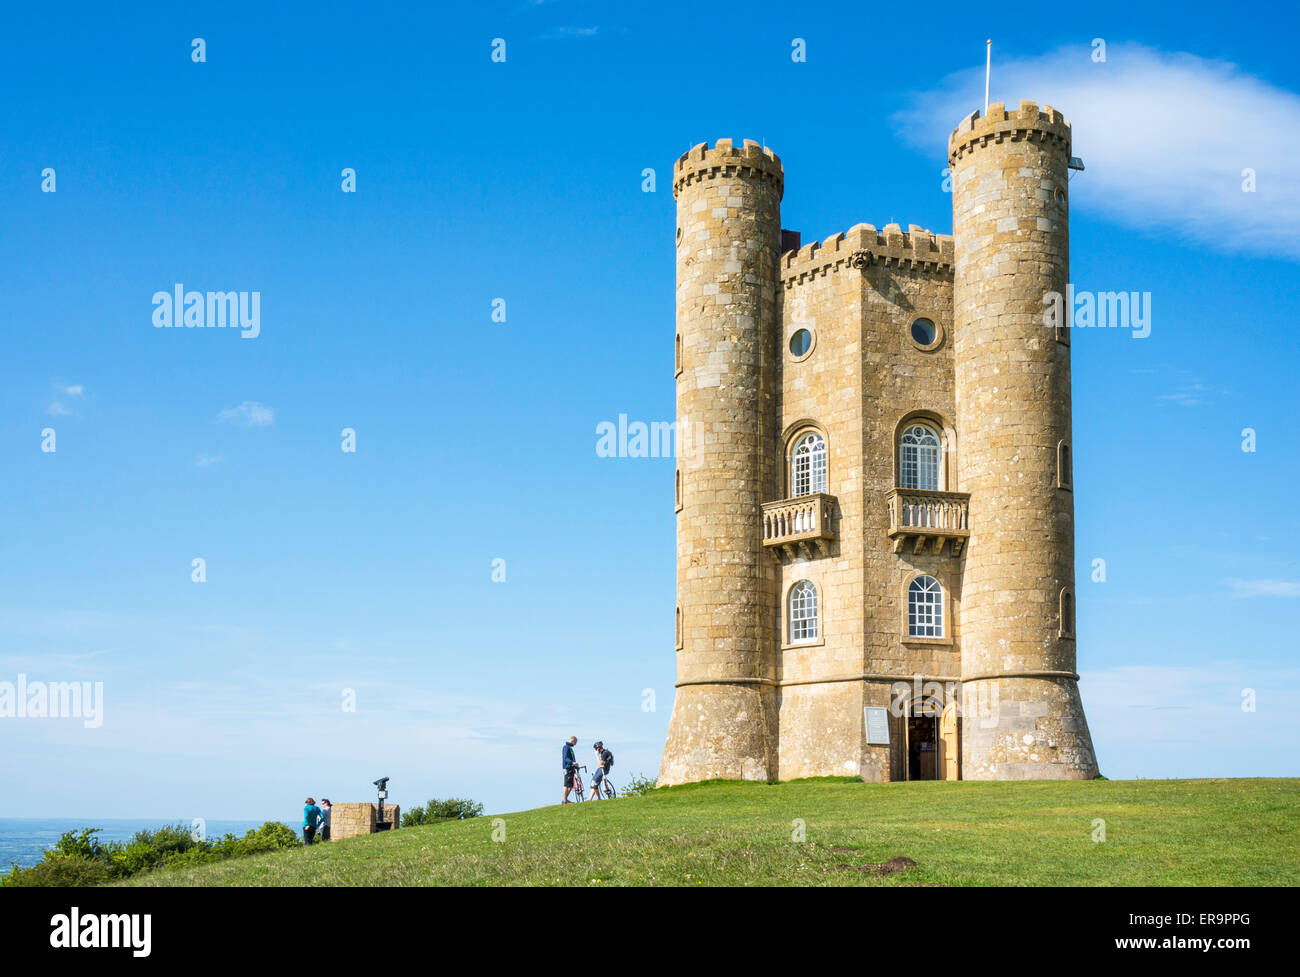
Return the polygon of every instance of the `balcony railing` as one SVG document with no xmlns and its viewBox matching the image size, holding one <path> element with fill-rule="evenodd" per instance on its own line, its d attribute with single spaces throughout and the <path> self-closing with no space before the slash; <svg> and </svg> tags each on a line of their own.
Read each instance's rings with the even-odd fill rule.
<svg viewBox="0 0 1300 977">
<path fill-rule="evenodd" d="M 774 547 L 774 553 L 779 559 L 782 554 L 794 556 L 801 552 L 811 556 L 829 554 L 830 543 L 835 537 L 832 520 L 836 500 L 834 496 L 818 493 L 797 498 L 764 503 L 761 508 L 763 539 L 764 547 Z"/>
<path fill-rule="evenodd" d="M 934 554 L 941 554 L 945 543 L 950 541 L 952 555 L 959 555 L 969 535 L 968 517 L 969 505 L 969 494 L 913 489 L 893 489 L 888 496 L 890 519 L 889 535 L 895 552 L 901 552 L 906 544 L 911 540 L 914 553 L 921 553 L 932 543 Z"/>
</svg>

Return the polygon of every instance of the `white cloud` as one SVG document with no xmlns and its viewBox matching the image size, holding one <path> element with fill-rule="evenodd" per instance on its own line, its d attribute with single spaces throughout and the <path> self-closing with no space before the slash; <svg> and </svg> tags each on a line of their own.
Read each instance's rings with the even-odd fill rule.
<svg viewBox="0 0 1300 977">
<path fill-rule="evenodd" d="M 218 421 L 231 421 L 246 426 L 270 426 L 274 421 L 274 410 L 258 402 L 252 401 L 244 401 L 236 407 L 223 410 L 217 415 Z"/>
<path fill-rule="evenodd" d="M 609 35 L 610 33 L 619 34 L 625 34 L 627 29 L 619 27 L 615 28 L 595 26 L 588 27 L 562 26 L 547 31 L 539 37 L 543 40 L 568 39 L 583 39 Z"/>
<path fill-rule="evenodd" d="M 195 463 L 196 467 L 205 468 L 223 461 L 223 455 L 219 454 L 215 455 L 200 454 Z"/>
<path fill-rule="evenodd" d="M 1217 388 L 1200 382 L 1183 383 L 1174 393 L 1160 395 L 1157 399 L 1171 402 L 1183 407 L 1200 406 L 1209 402 L 1211 398 L 1219 392 Z"/>
<path fill-rule="evenodd" d="M 84 396 L 84 387 L 80 385 L 67 385 L 55 382 L 53 388 L 65 397 L 79 399 Z M 47 412 L 53 416 L 74 416 L 75 412 L 59 399 L 54 399 L 47 408 Z"/>
<path fill-rule="evenodd" d="M 994 61 L 990 99 L 1014 107 L 1022 98 L 1057 107 L 1073 125 L 1074 153 L 1085 160 L 1086 172 L 1074 175 L 1071 184 L 1072 207 L 1100 214 L 1133 228 L 1170 231 L 1189 240 L 1221 248 L 1300 259 L 1300 167 L 1300 95 L 1272 85 L 1230 63 L 1130 44 L 1109 44 L 1106 63 L 1092 63 L 1089 46 L 1065 48 L 1041 57 Z M 919 93 L 894 119 L 903 137 L 930 152 L 943 145 L 958 121 L 983 104 L 983 66 L 949 76 L 934 91 Z M 1242 192 L 1244 168 L 1256 172 L 1257 192 Z"/>
<path fill-rule="evenodd" d="M 1234 596 L 1243 597 L 1300 597 L 1300 581 L 1293 581 L 1273 579 L 1251 579 L 1229 578 L 1224 581 L 1232 590 Z"/>
</svg>

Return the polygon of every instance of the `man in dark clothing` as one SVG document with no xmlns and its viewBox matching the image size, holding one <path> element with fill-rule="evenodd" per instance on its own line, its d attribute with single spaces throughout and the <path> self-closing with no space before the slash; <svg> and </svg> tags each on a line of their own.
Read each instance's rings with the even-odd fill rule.
<svg viewBox="0 0 1300 977">
<path fill-rule="evenodd" d="M 605 748 L 602 741 L 597 741 L 592 745 L 596 755 L 596 766 L 592 776 L 590 799 L 597 799 L 600 795 L 601 783 L 608 774 L 613 762 L 612 752 Z"/>
<path fill-rule="evenodd" d="M 562 745 L 563 791 L 563 797 L 562 804 L 572 803 L 569 798 L 574 786 L 574 777 L 576 769 L 576 756 L 573 748 L 577 741 L 577 736 L 572 736 Z"/>
</svg>

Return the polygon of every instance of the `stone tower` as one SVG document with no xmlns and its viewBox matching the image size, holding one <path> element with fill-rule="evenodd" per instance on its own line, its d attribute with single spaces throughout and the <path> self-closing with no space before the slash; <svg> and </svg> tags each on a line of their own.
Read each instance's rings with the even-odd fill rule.
<svg viewBox="0 0 1300 977">
<path fill-rule="evenodd" d="M 718 778 L 783 780 L 852 775 L 866 780 L 1085 779 L 1098 773 L 1076 675 L 1070 330 L 1045 322 L 1046 297 L 1067 291 L 1070 126 L 1058 111 L 1027 102 L 1009 113 L 1001 103 L 964 121 L 949 139 L 955 234 L 938 236 L 918 226 L 857 224 L 807 245 L 780 224 L 785 169 L 774 153 L 752 142 L 696 145 L 676 162 L 677 664 L 676 698 L 658 778 L 665 785 Z"/>
<path fill-rule="evenodd" d="M 1074 529 L 1071 463 L 1071 373 L 1068 329 L 1055 330 L 1044 324 L 1044 296 L 1065 293 L 1068 279 L 1068 167 L 1071 151 L 1071 127 L 1058 111 L 1026 101 L 1010 112 L 1000 103 L 967 118 L 949 138 L 954 211 L 953 344 L 957 422 L 961 440 L 957 464 L 957 484 L 969 497 L 970 538 L 964 559 L 961 667 L 963 710 L 963 779 L 1087 779 L 1098 772 L 1077 686 L 1074 628 Z"/>
<path fill-rule="evenodd" d="M 772 406 L 778 322 L 777 287 L 783 169 L 774 153 L 747 139 L 741 148 L 719 139 L 714 149 L 699 143 L 675 163 L 674 190 L 677 206 L 676 310 L 677 528 L 677 691 L 659 780 L 662 785 L 714 778 L 767 779 L 774 777 L 775 721 L 774 643 L 777 567 L 764 552 L 758 512 L 776 484 L 776 414 Z"/>
</svg>

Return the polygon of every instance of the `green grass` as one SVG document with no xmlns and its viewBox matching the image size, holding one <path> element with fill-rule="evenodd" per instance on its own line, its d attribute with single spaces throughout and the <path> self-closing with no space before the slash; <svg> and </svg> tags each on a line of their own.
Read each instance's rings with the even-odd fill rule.
<svg viewBox="0 0 1300 977">
<path fill-rule="evenodd" d="M 775 784 L 714 782 L 655 791 L 648 796 L 540 809 L 503 815 L 439 824 L 196 867 L 167 870 L 130 880 L 134 885 L 914 885 L 1300 885 L 1300 779 L 1048 782 L 945 782 L 877 784 L 830 778 Z M 856 868 L 902 855 L 915 860 L 916 868 L 882 879 Z M 1106 841 L 1093 842 L 1094 819 L 1105 819 Z M 792 841 L 795 818 L 806 824 L 806 841 Z M 505 841 L 493 842 L 494 827 L 504 827 Z"/>
</svg>

